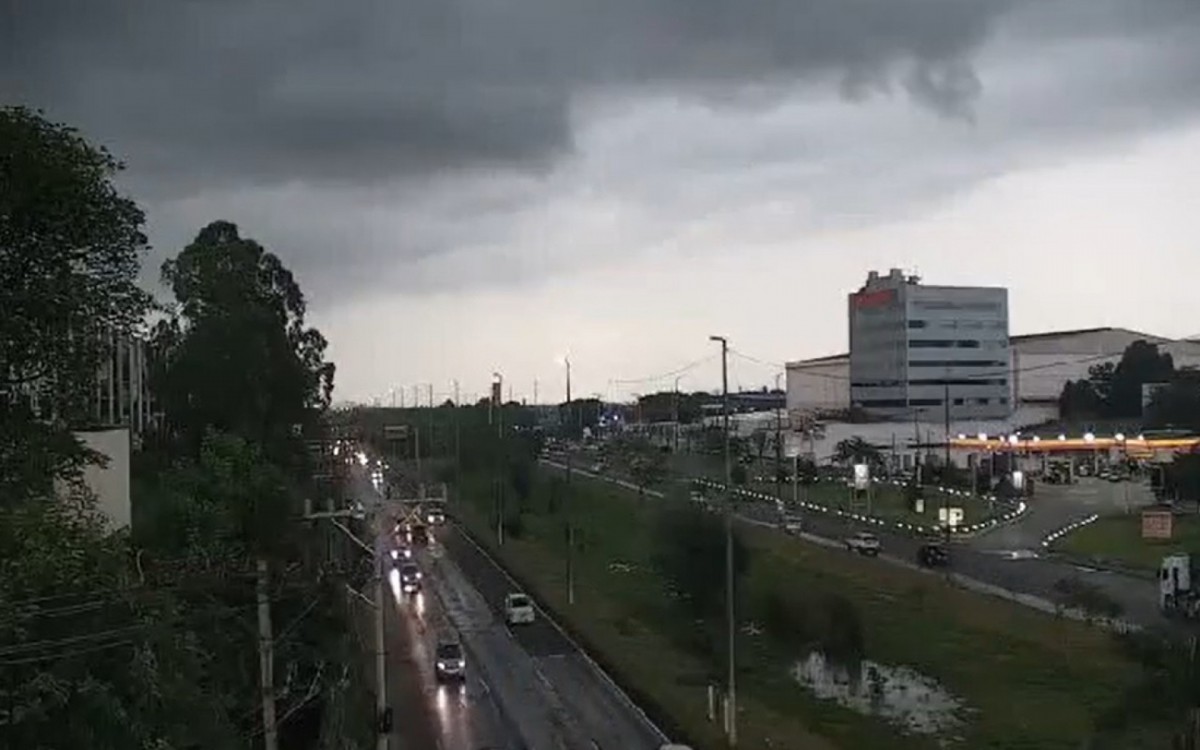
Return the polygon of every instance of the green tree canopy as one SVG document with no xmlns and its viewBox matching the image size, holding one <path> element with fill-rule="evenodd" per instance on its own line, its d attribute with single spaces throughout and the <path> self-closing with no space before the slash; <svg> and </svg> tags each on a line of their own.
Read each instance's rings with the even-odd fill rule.
<svg viewBox="0 0 1200 750">
<path fill-rule="evenodd" d="M 51 122 L 24 107 L 0 108 L 0 280 L 0 390 L 32 398 L 42 415 L 77 421 L 85 415 L 98 363 L 114 336 L 129 335 L 139 327 L 149 306 L 150 297 L 137 285 L 140 260 L 146 248 L 143 214 L 133 201 L 119 194 L 112 181 L 121 166 L 105 149 L 91 145 L 72 128 Z"/>
<path fill-rule="evenodd" d="M 207 226 L 179 256 L 163 264 L 162 274 L 176 297 L 171 318 L 158 324 L 154 337 L 157 391 L 172 431 L 194 452 L 208 427 L 240 435 L 263 446 L 275 461 L 294 448 L 293 425 L 310 425 L 317 414 L 329 406 L 335 366 L 324 360 L 326 341 L 319 331 L 305 326 L 305 300 L 297 282 L 277 257 L 252 240 L 240 237 L 236 225 L 220 220 Z"/>
</svg>

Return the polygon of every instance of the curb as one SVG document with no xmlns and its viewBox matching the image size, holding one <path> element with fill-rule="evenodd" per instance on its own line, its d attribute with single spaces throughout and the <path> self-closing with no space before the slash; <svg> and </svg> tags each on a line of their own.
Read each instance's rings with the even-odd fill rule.
<svg viewBox="0 0 1200 750">
<path fill-rule="evenodd" d="M 943 532 L 941 527 L 929 526 L 893 521 L 880 517 L 849 512 L 841 509 L 809 502 L 801 502 L 800 507 L 811 511 L 829 514 L 881 527 L 887 526 L 894 530 L 910 534 L 923 535 Z M 954 527 L 951 532 L 953 537 L 969 538 L 977 534 L 992 530 L 1001 524 L 1011 522 L 1028 512 L 1028 505 L 1021 500 L 1012 510 L 1000 516 L 994 517 L 983 522 L 963 527 Z M 773 495 L 741 488 L 733 488 L 734 494 L 759 501 L 775 503 L 777 499 Z M 702 478 L 693 478 L 691 483 L 722 490 L 726 489 L 725 484 Z M 935 488 L 940 492 L 954 496 L 965 496 L 969 493 L 949 488 Z M 982 496 L 995 502 L 1004 502 L 992 496 Z M 902 483 L 891 481 L 886 483 L 903 487 Z"/>
<path fill-rule="evenodd" d="M 677 737 L 683 736 L 678 727 L 672 726 L 674 722 L 664 721 L 662 717 L 666 712 L 657 706 L 656 702 L 644 696 L 640 704 L 629 694 L 637 690 L 628 690 L 615 680 L 580 642 L 587 640 L 574 635 L 568 627 L 563 625 L 557 613 L 542 602 L 541 597 L 534 597 L 534 608 L 570 643 L 597 675 L 642 721 L 663 744 L 673 742 L 662 727 L 667 725 Z M 474 547 L 520 591 L 534 591 L 534 587 L 526 585 L 487 549 L 466 526 L 455 520 L 454 526 L 470 544 Z M 641 704 L 653 706 L 657 720 L 651 717 Z"/>
</svg>

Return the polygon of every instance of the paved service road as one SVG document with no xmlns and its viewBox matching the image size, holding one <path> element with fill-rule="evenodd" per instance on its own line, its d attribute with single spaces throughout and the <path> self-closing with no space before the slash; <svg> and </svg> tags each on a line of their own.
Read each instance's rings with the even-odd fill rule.
<svg viewBox="0 0 1200 750">
<path fill-rule="evenodd" d="M 575 744 L 566 746 L 583 750 L 654 750 L 667 741 L 646 718 L 592 662 L 552 623 L 540 612 L 536 622 L 504 630 L 507 636 L 528 656 L 537 680 L 544 686 L 544 699 L 570 726 L 569 737 Z M 506 594 L 517 590 L 517 586 L 492 559 L 470 539 L 456 529 L 446 529 L 445 547 L 449 557 L 498 622 L 503 619 L 503 600 Z"/>
<path fill-rule="evenodd" d="M 1020 594 L 1026 594 L 1052 602 L 1061 601 L 1062 597 L 1055 589 L 1055 583 L 1066 578 L 1078 578 L 1099 587 L 1123 608 L 1122 619 L 1144 627 L 1154 627 L 1172 624 L 1158 609 L 1156 585 L 1154 581 L 1078 565 L 1045 556 L 1038 537 L 1037 544 L 1013 549 L 1002 542 L 990 548 L 978 540 L 968 542 L 954 541 L 951 551 L 951 570 L 964 577 Z M 923 540 L 889 532 L 873 525 L 863 525 L 835 516 L 806 511 L 802 514 L 807 533 L 830 540 L 840 540 L 856 531 L 869 530 L 879 537 L 887 556 L 912 563 L 916 563 L 916 552 Z M 777 524 L 780 515 L 773 502 L 740 499 L 737 504 L 738 514 L 746 521 L 768 525 Z M 629 486 L 623 479 L 606 476 L 599 478 Z M 546 465 L 561 469 L 556 457 L 555 461 L 542 461 Z M 577 473 L 597 477 L 593 473 L 576 469 Z M 647 495 L 662 496 L 649 491 Z"/>
</svg>

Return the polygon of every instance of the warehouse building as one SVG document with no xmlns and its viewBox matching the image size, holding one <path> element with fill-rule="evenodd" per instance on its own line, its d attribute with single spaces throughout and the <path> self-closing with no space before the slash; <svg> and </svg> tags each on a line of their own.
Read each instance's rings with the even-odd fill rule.
<svg viewBox="0 0 1200 750">
<path fill-rule="evenodd" d="M 979 415 L 957 416 L 952 405 L 952 421 L 969 425 L 958 431 L 973 432 L 968 426 L 975 423 L 1006 424 L 1013 428 L 1041 423 L 1058 418 L 1058 398 L 1066 381 L 1086 378 L 1090 367 L 1105 362 L 1118 362 L 1126 348 L 1135 341 L 1144 340 L 1171 354 L 1177 367 L 1200 367 L 1200 342 L 1171 339 L 1121 328 L 1103 327 L 1015 336 L 1009 338 L 1009 396 L 1011 413 L 1000 419 Z M 790 415 L 804 414 L 835 421 L 848 416 L 852 402 L 852 359 L 849 353 L 787 363 L 787 406 Z M 945 420 L 944 409 L 913 410 L 903 419 L 938 424 Z"/>
</svg>

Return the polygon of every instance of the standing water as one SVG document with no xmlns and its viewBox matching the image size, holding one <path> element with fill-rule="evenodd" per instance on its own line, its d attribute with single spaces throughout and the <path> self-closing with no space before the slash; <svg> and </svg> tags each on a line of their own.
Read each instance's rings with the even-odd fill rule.
<svg viewBox="0 0 1200 750">
<path fill-rule="evenodd" d="M 840 705 L 866 715 L 877 716 L 912 733 L 943 736 L 962 726 L 965 707 L 961 700 L 948 692 L 935 680 L 907 667 L 894 667 L 863 660 L 855 672 L 827 661 L 821 653 L 815 652 L 793 666 L 792 675 L 801 685 L 822 700 L 834 700 Z"/>
</svg>

